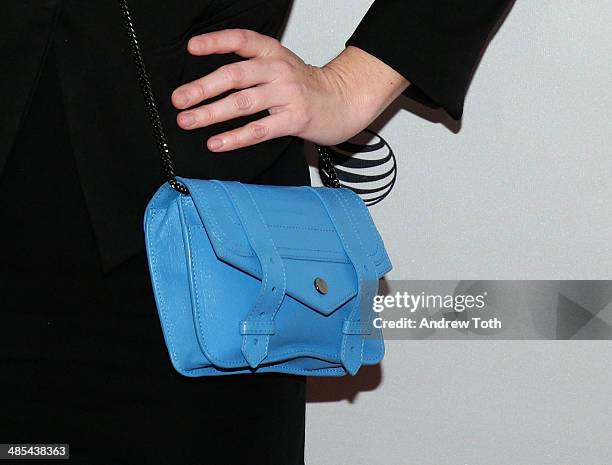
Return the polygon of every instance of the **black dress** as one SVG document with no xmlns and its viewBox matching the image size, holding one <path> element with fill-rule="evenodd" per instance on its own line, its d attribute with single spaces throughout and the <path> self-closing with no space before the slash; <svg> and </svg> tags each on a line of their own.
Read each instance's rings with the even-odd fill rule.
<svg viewBox="0 0 612 465">
<path fill-rule="evenodd" d="M 144 253 L 135 256 L 108 273 L 103 273 L 74 161 L 55 67 L 54 52 L 50 47 L 33 96 L 0 181 L 0 209 L 2 220 L 2 256 L 0 262 L 0 367 L 2 391 L 0 398 L 0 443 L 69 443 L 73 464 L 175 464 L 186 465 L 207 463 L 303 465 L 305 378 L 296 376 L 267 374 L 190 379 L 176 373 L 170 364 L 156 312 Z"/>
</svg>

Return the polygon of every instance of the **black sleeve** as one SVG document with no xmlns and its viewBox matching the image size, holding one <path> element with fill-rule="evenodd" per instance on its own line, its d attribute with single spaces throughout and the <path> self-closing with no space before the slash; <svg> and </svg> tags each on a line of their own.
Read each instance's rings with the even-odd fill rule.
<svg viewBox="0 0 612 465">
<path fill-rule="evenodd" d="M 376 0 L 345 44 L 357 47 L 373 55 L 393 68 L 412 83 L 402 94 L 433 108 L 443 107 L 454 119 L 460 119 L 463 112 L 463 104 L 473 69 L 492 29 L 512 0 Z"/>
</svg>

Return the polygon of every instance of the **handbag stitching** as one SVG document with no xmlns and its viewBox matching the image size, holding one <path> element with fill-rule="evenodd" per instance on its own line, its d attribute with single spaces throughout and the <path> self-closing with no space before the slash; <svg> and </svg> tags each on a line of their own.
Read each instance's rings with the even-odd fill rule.
<svg viewBox="0 0 612 465">
<path fill-rule="evenodd" d="M 332 210 L 323 199 L 320 194 L 311 187 L 311 192 L 319 198 L 324 205 L 328 215 L 330 216 L 334 224 L 338 224 L 336 217 Z M 343 247 L 350 247 L 344 236 L 344 235 L 340 228 L 336 228 L 337 232 L 342 240 Z M 343 358 L 342 356 L 345 352 L 347 340 L 349 338 L 342 336 L 341 353 L 341 359 Z M 355 264 L 351 262 L 357 276 L 358 281 L 359 279 L 359 273 L 357 272 Z M 356 291 L 359 292 L 359 284 Z M 350 261 L 350 256 L 347 252 L 348 257 Z M 359 298 L 358 294 L 355 299 Z"/>
<path fill-rule="evenodd" d="M 371 235 L 376 238 L 376 253 L 370 256 L 374 256 L 378 259 L 374 261 L 376 265 L 380 265 L 383 261 L 385 257 L 384 249 L 380 246 L 382 242 L 382 238 L 379 233 L 375 226 L 370 214 L 364 202 L 356 195 L 352 195 L 352 191 L 348 192 L 344 191 L 347 195 L 344 196 L 352 199 L 353 203 L 357 204 L 359 209 L 360 209 L 366 213 L 364 216 L 369 227 Z M 379 254 L 382 249 L 383 253 Z"/>
<path fill-rule="evenodd" d="M 212 233 L 220 242 L 224 243 L 224 247 L 228 248 L 231 252 L 241 256 L 255 257 L 255 255 L 250 248 L 247 252 L 242 245 L 236 244 L 222 228 L 219 221 L 217 220 L 215 211 L 207 208 L 208 215 L 212 216 L 214 224 L 220 230 Z M 230 203 L 234 208 L 238 208 L 237 202 L 234 201 L 229 194 L 225 196 L 223 194 L 222 188 L 215 181 L 210 181 L 214 189 L 219 195 L 219 197 L 228 197 L 230 198 Z M 336 254 L 343 254 L 329 249 L 306 248 L 295 248 L 296 250 L 300 250 L 331 253 Z M 324 229 L 312 227 L 305 227 L 302 229 L 313 230 L 335 232 L 335 229 Z M 244 230 L 244 225 L 239 221 L 237 222 L 232 219 L 232 222 Z M 296 229 L 301 228 L 298 226 L 284 226 L 286 227 Z M 263 223 L 267 225 L 263 216 L 260 214 Z M 230 209 L 222 207 L 227 211 L 231 213 Z M 277 225 L 274 227 L 283 227 L 282 225 Z M 237 248 L 239 253 L 232 249 Z M 254 205 L 258 205 L 257 204 L 253 198 Z M 227 215 L 231 218 L 234 216 L 232 215 Z M 291 248 L 289 247 L 278 247 L 281 248 Z M 246 241 L 248 244 L 248 239 Z"/>
<path fill-rule="evenodd" d="M 157 210 L 150 210 L 151 214 L 151 220 L 148 225 L 149 237 L 149 247 L 151 255 L 151 259 L 153 272 L 153 280 L 156 294 L 159 298 L 163 319 L 167 323 L 163 326 L 167 330 L 168 338 L 170 343 L 172 360 L 173 359 L 177 368 L 184 371 L 178 358 L 174 343 L 174 338 L 168 316 L 165 310 L 166 306 L 166 302 L 158 282 L 157 262 L 157 258 L 152 245 L 151 236 L 151 224 L 155 217 L 161 211 Z"/>
<path fill-rule="evenodd" d="M 187 238 L 192 266 L 190 267 L 191 271 L 187 270 L 187 273 L 191 275 L 190 283 L 192 283 L 195 293 L 195 300 L 197 319 L 197 323 L 200 328 L 200 333 L 196 334 L 197 341 L 203 346 L 204 355 L 214 369 L 215 365 L 212 360 L 211 353 L 205 338 L 199 336 L 204 333 L 204 329 L 202 326 L 202 306 L 198 291 L 196 271 L 199 254 L 196 252 L 197 248 L 194 245 L 192 233 L 193 226 L 187 224 L 184 220 L 184 212 L 181 208 L 180 216 L 181 214 L 182 224 L 184 225 L 187 232 Z M 214 289 L 208 289 L 204 288 L 204 294 L 214 299 L 212 296 Z M 207 306 L 204 306 L 204 311 L 206 310 Z"/>
<path fill-rule="evenodd" d="M 367 212 L 367 208 L 361 199 L 353 195 L 343 196 L 352 198 L 354 202 L 360 204 L 361 208 L 365 208 Z M 381 241 L 383 240 L 380 236 L 373 223 L 373 221 L 370 216 L 368 222 L 370 227 L 379 239 Z M 379 350 L 384 351 L 384 343 L 382 338 L 377 338 L 378 342 Z M 362 343 L 362 359 L 365 343 L 365 337 Z M 345 207 L 345 210 L 350 218 L 350 209 Z M 361 237 L 355 228 L 357 234 L 358 240 L 362 243 Z M 333 191 L 337 194 L 338 198 L 342 199 L 340 192 Z M 382 262 L 385 254 L 383 253 L 381 258 L 378 264 Z M 354 221 L 353 224 L 354 227 Z"/>
<path fill-rule="evenodd" d="M 227 243 L 226 247 L 233 249 L 235 246 L 238 250 L 243 251 L 245 250 L 242 245 L 236 245 L 233 241 L 233 239 L 230 239 L 220 226 L 219 222 L 216 219 L 216 215 L 214 210 L 209 210 L 209 214 L 215 217 L 214 221 L 217 226 L 220 230 L 216 236 L 220 242 L 225 242 Z M 212 187 L 217 193 L 219 197 L 224 197 L 220 187 L 216 183 L 212 182 Z M 247 251 L 248 256 L 253 256 L 252 249 Z M 236 205 L 232 203 L 230 197 L 230 204 L 236 209 Z M 246 238 L 245 242 L 247 245 L 247 247 L 251 247 Z M 227 212 L 231 212 L 231 209 L 224 208 Z M 244 229 L 244 225 L 240 224 L 237 225 Z M 241 218 L 238 218 L 239 223 Z M 244 255 L 244 251 L 243 253 L 239 255 Z M 233 215 L 227 215 L 230 217 Z"/>
<path fill-rule="evenodd" d="M 326 254 L 336 255 L 338 258 L 331 257 L 327 256 L 313 255 L 314 256 L 306 255 L 295 255 L 291 256 L 285 255 L 281 255 L 281 258 L 290 258 L 298 260 L 300 259 L 305 260 L 312 260 L 336 263 L 349 263 L 346 257 L 345 253 L 327 249 L 320 249 L 301 247 L 279 246 L 276 248 L 280 250 L 293 251 L 316 252 L 322 252 Z"/>
<path fill-rule="evenodd" d="M 267 289 L 268 281 L 268 274 L 265 269 L 264 265 L 260 260 L 260 264 L 262 275 L 262 283 L 256 302 L 249 310 L 245 318 L 248 318 L 253 309 L 259 307 L 265 296 L 264 292 L 260 291 L 263 289 Z M 239 220 L 243 223 L 244 216 L 240 205 L 227 189 L 225 189 L 226 192 L 238 214 Z M 245 335 L 241 345 L 243 353 L 248 350 L 247 345 L 247 341 L 251 338 L 247 335 Z M 264 336 L 265 342 L 265 346 L 264 351 L 267 357 L 269 348 L 270 336 L 268 335 Z M 283 281 L 285 281 L 283 287 L 286 293 L 286 282 L 283 270 Z M 262 223 L 266 224 L 257 209 Z M 282 303 L 282 299 L 278 306 L 277 311 Z M 272 316 L 272 321 L 274 320 L 275 312 Z M 246 226 L 243 224 L 244 229 L 246 234 Z M 215 182 L 214 187 L 218 186 Z M 249 244 L 251 247 L 253 250 L 253 246 Z"/>
<path fill-rule="evenodd" d="M 223 245 L 228 248 L 230 252 L 243 257 L 254 257 L 252 251 L 247 252 L 241 246 L 236 244 L 225 234 L 218 221 L 214 210 L 209 209 L 205 202 L 201 205 L 206 211 L 206 213 L 211 219 L 218 232 L 214 230 L 210 232 L 222 243 L 226 243 Z M 377 238 L 374 253 L 368 255 L 375 258 L 375 263 L 378 267 L 384 260 L 384 254 L 379 254 L 381 238 L 373 224 L 372 220 L 363 202 L 355 196 L 350 197 L 356 202 L 359 208 L 365 212 L 366 221 L 373 236 Z M 324 249 L 317 249 L 295 248 L 295 250 L 299 250 L 331 253 L 336 254 L 342 254 L 338 252 Z M 220 197 L 224 197 L 220 187 L 215 183 L 211 183 L 213 188 Z M 191 187 L 199 191 L 201 196 L 202 193 L 198 186 Z M 338 232 L 334 229 L 318 230 L 325 231 Z M 244 226 L 233 221 L 233 223 L 244 228 Z M 314 188 L 310 186 L 304 186 L 307 187 Z M 287 227 L 293 228 L 291 225 Z M 286 247 L 278 247 L 284 249 Z"/>
<path fill-rule="evenodd" d="M 193 264 L 191 271 L 193 287 L 195 294 L 196 312 L 198 316 L 198 326 L 200 329 L 200 333 L 203 334 L 204 333 L 204 329 L 202 325 L 202 313 L 197 283 L 196 271 L 195 271 L 198 260 L 196 250 L 195 252 L 196 247 L 193 246 L 193 241 L 191 227 L 187 226 L 187 230 L 191 255 L 192 264 Z M 205 337 L 198 338 L 198 339 L 204 347 L 204 351 L 207 358 L 212 362 L 209 349 Z"/>
<path fill-rule="evenodd" d="M 209 231 L 219 242 L 223 243 L 226 236 L 221 227 L 213 210 L 209 209 L 207 202 L 198 203 L 197 209 L 200 207 L 205 210 L 205 214 L 213 223 L 213 230 Z M 241 245 L 237 245 L 226 239 L 226 240 L 232 247 L 225 245 L 234 253 L 238 255 L 252 257 L 253 253 L 245 249 Z M 203 196 L 201 189 L 196 183 L 190 183 L 190 189 L 195 193 L 196 191 L 200 193 L 200 196 Z M 211 184 L 212 188 L 218 191 L 218 187 L 214 184 Z M 232 248 L 238 249 L 233 251 Z M 195 206 L 195 201 L 192 200 L 194 204 Z"/>
<path fill-rule="evenodd" d="M 382 244 L 382 239 L 378 231 L 375 226 L 372 218 L 368 214 L 368 222 L 370 225 L 372 232 L 378 239 Z M 379 330 L 380 336 L 376 338 L 379 351 L 384 357 L 384 341 L 382 337 L 382 332 L 383 331 Z M 350 195 L 348 197 L 352 198 L 354 202 L 358 203 L 361 207 L 367 211 L 367 208 L 364 202 L 356 196 Z M 386 251 L 381 247 L 380 249 L 382 253 L 380 258 L 376 265 L 380 264 L 386 259 L 388 262 L 388 258 L 386 255 Z M 371 359 L 372 361 L 378 358 L 373 356 Z M 364 347 L 365 345 L 365 337 L 364 339 Z M 366 357 L 364 354 L 364 360 Z M 340 193 L 337 194 L 340 195 Z"/>
<path fill-rule="evenodd" d="M 186 266 L 186 277 L 189 283 L 189 289 L 191 290 L 192 282 L 194 287 L 196 287 L 196 312 L 200 312 L 201 308 L 199 293 L 197 293 L 197 280 L 194 273 L 197 268 L 195 265 L 194 252 L 196 249 L 193 245 L 190 228 L 186 220 L 185 214 L 186 202 L 182 202 L 179 206 L 179 215 L 181 222 L 182 231 L 187 231 L 187 238 L 183 232 L 182 237 L 184 244 L 184 248 L 190 250 L 185 250 L 185 254 L 192 257 L 191 266 Z M 212 363 L 208 347 L 205 341 L 199 337 L 199 333 L 196 332 L 196 339 L 198 343 L 204 345 L 204 348 L 200 347 L 205 360 L 209 362 L 210 366 L 215 367 L 214 363 Z M 193 303 L 191 299 L 189 299 L 191 312 L 193 312 Z M 204 289 L 206 296 L 212 293 L 206 289 Z M 198 323 L 199 325 L 202 319 L 198 318 Z M 203 368 L 194 370 L 204 370 L 207 368 L 203 367 Z M 204 306 L 205 311 L 208 306 Z M 182 200 L 186 200 L 184 196 Z"/>
<path fill-rule="evenodd" d="M 267 226 L 270 227 L 276 228 L 291 229 L 312 230 L 326 232 L 335 232 L 335 229 L 331 228 L 322 228 L 307 226 L 297 226 L 287 225 L 271 224 Z"/>
<path fill-rule="evenodd" d="M 234 253 L 241 256 L 253 257 L 253 253 L 243 248 L 243 245 L 237 244 L 223 231 L 217 218 L 214 210 L 209 209 L 205 202 L 201 205 L 206 211 L 207 216 L 209 216 L 218 230 L 211 232 L 215 237 Z M 209 181 L 212 185 L 212 187 L 221 198 L 225 197 L 221 189 L 216 183 Z M 371 257 L 377 257 L 380 247 L 379 239 L 375 244 L 375 248 L 373 253 L 366 252 Z M 371 218 L 369 218 L 369 213 L 363 203 L 360 204 L 361 209 L 365 208 L 366 217 L 369 219 L 368 226 L 372 230 Z M 192 183 L 190 189 L 199 191 L 201 196 L 202 193 L 197 183 Z M 338 252 L 322 249 L 303 249 L 316 251 L 337 253 Z M 307 229 L 336 232 L 333 228 L 326 229 L 312 228 Z M 298 226 L 290 226 L 289 224 L 288 228 L 301 228 Z M 231 221 L 235 224 L 244 228 L 241 224 Z M 373 237 L 380 238 L 377 232 Z M 285 227 L 282 225 L 275 225 L 275 227 Z M 308 188 L 315 189 L 311 186 L 303 186 Z M 229 202 L 235 207 L 234 202 Z M 354 200 L 360 200 L 355 197 Z M 233 216 L 229 215 L 230 219 Z M 223 208 L 227 211 L 229 209 Z"/>
<path fill-rule="evenodd" d="M 366 252 L 370 257 L 376 257 L 379 253 L 381 246 L 382 238 L 380 237 L 367 208 L 363 200 L 347 188 L 335 189 L 342 191 L 345 197 L 351 198 L 359 207 L 364 213 L 365 222 L 369 225 L 370 232 L 375 239 L 376 237 L 376 248 L 374 253 L 370 254 Z M 337 195 L 340 196 L 340 192 L 337 192 Z M 358 237 L 361 237 L 358 232 Z"/>
<path fill-rule="evenodd" d="M 343 334 L 342 341 L 342 354 L 344 354 L 349 337 L 344 337 Z M 343 234 L 338 227 L 338 232 L 341 236 L 343 243 L 345 247 L 351 248 L 350 244 L 345 239 Z M 328 213 L 333 217 L 333 221 L 337 224 L 337 221 L 333 212 L 331 208 L 328 208 Z M 357 271 L 357 268 L 354 263 L 353 266 L 357 275 L 358 281 L 360 277 L 360 272 Z M 360 356 L 360 361 L 362 364 L 363 358 L 363 344 L 362 346 Z M 349 314 L 349 319 L 353 313 L 352 309 Z M 359 294 L 355 299 L 360 299 Z M 330 194 L 335 195 L 334 190 Z M 351 226 L 353 226 L 352 219 L 351 222 Z M 358 286 L 358 293 L 359 291 L 359 284 Z M 348 254 L 350 260 L 350 255 Z"/>
<path fill-rule="evenodd" d="M 271 321 L 273 322 L 276 315 L 280 309 L 286 295 L 287 286 L 286 271 L 283 261 L 270 234 L 269 239 L 273 249 L 281 262 L 280 266 L 282 271 L 281 283 L 283 291 L 283 295 L 277 303 L 277 308 L 271 316 Z M 268 229 L 263 216 L 251 192 L 247 188 L 243 186 L 250 198 L 260 219 L 266 230 Z M 264 337 L 266 341 L 265 352 L 267 358 L 267 356 L 271 337 L 268 335 Z M 239 202 L 234 202 L 235 208 L 240 211 L 240 214 L 243 218 L 242 208 L 239 204 Z M 232 197 L 230 192 L 226 188 L 226 192 Z M 264 272 L 262 264 L 262 273 Z M 246 345 L 246 336 L 244 342 Z M 267 286 L 263 286 L 264 290 Z M 263 300 L 263 292 L 262 295 Z"/>
<path fill-rule="evenodd" d="M 213 357 L 211 356 L 212 352 L 210 351 L 206 340 L 208 332 L 203 325 L 202 313 L 200 300 L 196 293 L 196 313 L 198 317 L 198 325 L 201 337 L 198 338 L 204 347 L 207 357 L 214 367 L 213 359 L 225 365 L 234 366 L 241 366 L 240 362 L 225 359 L 217 356 Z M 197 266 L 198 259 L 196 253 L 194 253 L 196 247 L 194 247 L 192 232 L 193 225 L 188 225 L 187 228 L 190 245 L 192 262 L 194 266 L 192 268 L 192 279 L 197 292 L 196 278 L 194 275 L 194 271 Z M 204 290 L 210 296 L 212 291 Z"/>
<path fill-rule="evenodd" d="M 331 192 L 336 196 L 343 208 L 348 217 L 358 242 L 363 247 L 363 242 L 355 225 L 354 219 L 352 217 L 350 213 L 346 203 L 340 194 L 334 191 Z M 360 361 L 363 362 L 363 358 L 365 342 L 365 337 L 360 337 Z M 358 311 L 357 307 L 355 310 Z"/>
</svg>

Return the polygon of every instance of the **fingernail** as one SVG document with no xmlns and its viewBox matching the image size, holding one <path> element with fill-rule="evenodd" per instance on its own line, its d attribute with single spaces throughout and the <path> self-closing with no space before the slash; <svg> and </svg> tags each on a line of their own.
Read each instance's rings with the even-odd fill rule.
<svg viewBox="0 0 612 465">
<path fill-rule="evenodd" d="M 175 99 L 176 103 L 180 106 L 187 106 L 189 102 L 189 96 L 186 92 L 182 91 L 175 94 Z"/>
<path fill-rule="evenodd" d="M 181 124 L 185 126 L 190 126 L 195 123 L 195 118 L 193 114 L 189 113 L 182 113 L 179 118 L 180 118 Z"/>
<path fill-rule="evenodd" d="M 209 142 L 209 147 L 211 150 L 215 150 L 218 149 L 223 146 L 223 141 L 220 139 L 211 139 Z"/>
<path fill-rule="evenodd" d="M 196 40 L 190 40 L 188 44 L 188 48 L 190 52 L 194 52 L 195 53 L 199 52 L 203 50 L 203 47 L 200 41 Z"/>
</svg>

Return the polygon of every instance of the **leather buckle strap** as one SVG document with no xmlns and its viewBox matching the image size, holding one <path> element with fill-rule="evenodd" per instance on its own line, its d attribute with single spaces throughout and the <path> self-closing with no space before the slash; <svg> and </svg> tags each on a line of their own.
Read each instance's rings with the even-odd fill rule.
<svg viewBox="0 0 612 465">
<path fill-rule="evenodd" d="M 366 335 L 372 332 L 371 324 L 373 311 L 372 303 L 378 288 L 378 279 L 374 262 L 367 253 L 345 202 L 343 188 L 337 189 L 328 189 L 322 196 L 322 189 L 310 189 L 321 199 L 338 233 L 346 253 L 354 268 L 357 277 L 358 287 L 353 307 L 348 317 L 343 324 L 343 332 L 341 352 L 341 362 L 347 371 L 354 376 L 363 363 L 363 353 Z"/>
<path fill-rule="evenodd" d="M 370 322 L 366 321 L 355 321 L 345 320 L 343 323 L 342 333 L 348 335 L 368 335 L 372 334 L 372 326 Z"/>
<path fill-rule="evenodd" d="M 255 368 L 267 357 L 270 337 L 274 332 L 274 318 L 284 298 L 286 290 L 286 276 L 284 264 L 261 213 L 251 194 L 246 186 L 237 182 L 221 182 L 213 181 L 221 186 L 230 197 L 247 236 L 249 242 L 259 261 L 262 271 L 262 285 L 256 301 L 250 311 L 240 325 L 240 333 L 244 336 L 241 350 L 250 367 Z"/>
</svg>

